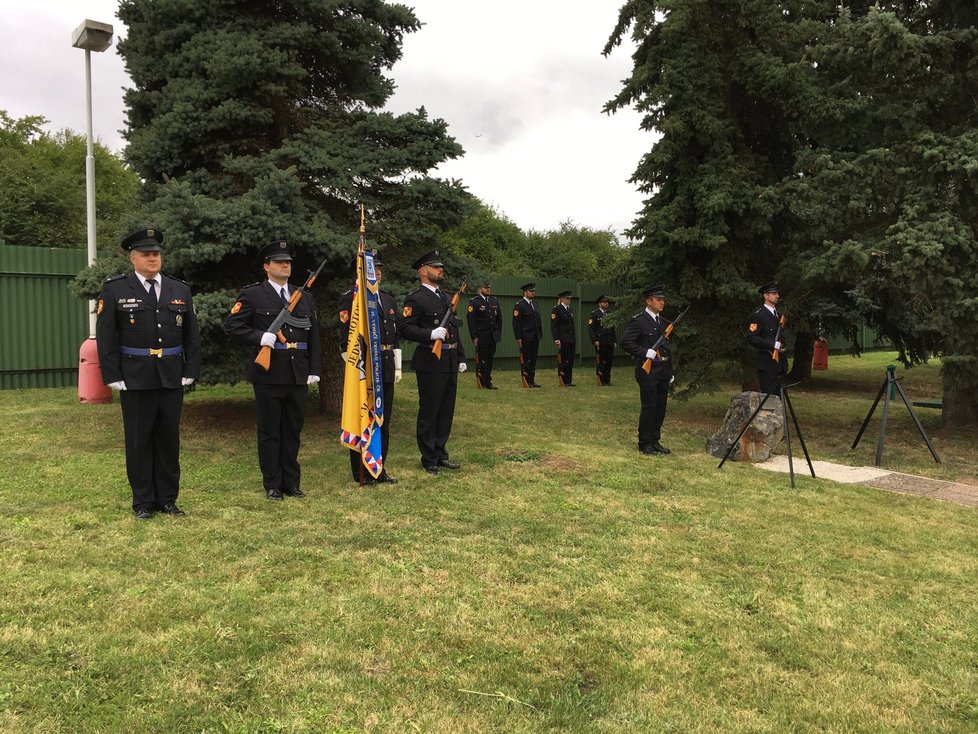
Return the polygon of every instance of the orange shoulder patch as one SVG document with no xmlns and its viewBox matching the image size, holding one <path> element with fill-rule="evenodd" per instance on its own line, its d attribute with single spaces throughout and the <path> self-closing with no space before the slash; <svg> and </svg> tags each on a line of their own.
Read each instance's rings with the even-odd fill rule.
<svg viewBox="0 0 978 734">
<path fill-rule="evenodd" d="M 514 309 L 513 316 L 515 317 L 519 317 L 520 314 L 519 309 Z"/>
<path fill-rule="evenodd" d="M 404 306 L 402 311 L 402 315 L 404 318 L 408 318 L 412 315 L 413 311 L 413 306 Z"/>
<path fill-rule="evenodd" d="M 104 303 L 103 299 L 99 299 L 97 307 L 97 314 L 101 314 L 103 310 L 104 304 Z"/>
<path fill-rule="evenodd" d="M 593 319 L 589 319 L 588 321 L 588 325 L 592 325 L 593 323 Z"/>
<path fill-rule="evenodd" d="M 469 305 L 467 310 L 468 310 L 469 313 L 471 313 L 474 311 L 474 307 L 471 305 Z"/>
<path fill-rule="evenodd" d="M 238 300 L 232 307 L 230 311 L 231 314 L 235 314 L 239 312 L 240 311 L 242 307 L 242 303 Z"/>
<path fill-rule="evenodd" d="M 556 313 L 554 312 L 552 312 L 551 317 L 552 320 L 555 320 L 556 318 Z"/>
<path fill-rule="evenodd" d="M 339 317 L 342 323 L 347 323 L 349 319 L 350 315 L 348 310 L 341 310 L 339 313 Z"/>
<path fill-rule="evenodd" d="M 756 332 L 758 328 L 758 324 L 756 322 L 752 322 L 749 327 L 750 332 Z"/>
</svg>

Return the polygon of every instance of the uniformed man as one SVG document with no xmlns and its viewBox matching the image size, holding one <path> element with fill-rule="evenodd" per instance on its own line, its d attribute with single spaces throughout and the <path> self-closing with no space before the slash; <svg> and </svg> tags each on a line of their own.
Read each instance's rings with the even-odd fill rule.
<svg viewBox="0 0 978 734">
<path fill-rule="evenodd" d="M 621 340 L 621 347 L 636 359 L 635 377 L 640 389 L 641 407 L 638 431 L 638 448 L 642 453 L 650 455 L 672 453 L 660 443 L 662 424 L 664 420 L 669 386 L 673 372 L 668 341 L 664 341 L 656 350 L 652 346 L 665 331 L 669 322 L 661 315 L 665 304 L 665 291 L 661 284 L 644 289 L 641 293 L 645 300 L 646 308 L 631 318 Z M 648 358 L 652 360 L 650 373 L 644 372 L 643 365 Z"/>
<path fill-rule="evenodd" d="M 443 469 L 457 470 L 461 464 L 450 460 L 447 448 L 453 421 L 458 375 L 466 370 L 465 357 L 459 334 L 461 319 L 451 315 L 443 328 L 440 324 L 451 308 L 449 299 L 439 288 L 444 278 L 444 267 L 438 250 L 431 250 L 420 257 L 411 265 L 419 274 L 420 287 L 406 297 L 398 329 L 401 337 L 418 343 L 411 363 L 417 375 L 419 402 L 416 432 L 422 467 L 430 474 L 436 475 Z M 442 341 L 442 351 L 440 359 L 431 351 L 437 339 Z"/>
<path fill-rule="evenodd" d="M 589 337 L 595 348 L 598 358 L 597 373 L 601 386 L 611 386 L 611 372 L 616 338 L 614 328 L 604 326 L 611 300 L 605 295 L 601 295 L 595 300 L 598 308 L 591 313 L 588 323 Z"/>
<path fill-rule="evenodd" d="M 189 286 L 184 282 L 161 273 L 163 233 L 156 229 L 145 229 L 131 233 L 122 242 L 122 248 L 128 251 L 134 271 L 105 280 L 98 300 L 96 331 L 97 348 L 103 382 L 119 393 L 124 429 L 127 474 L 132 493 L 132 507 L 137 519 L 148 520 L 157 511 L 178 517 L 185 514 L 176 504 L 180 484 L 179 429 L 184 389 L 200 376 L 200 348 L 198 326 Z"/>
<path fill-rule="evenodd" d="M 542 387 L 535 382 L 535 370 L 540 341 L 542 337 L 542 322 L 535 300 L 535 283 L 530 282 L 520 286 L 524 296 L 515 304 L 512 322 L 514 334 L 523 359 L 521 370 L 527 387 L 536 388 Z"/>
<path fill-rule="evenodd" d="M 397 479 L 387 472 L 390 448 L 389 438 L 394 399 L 394 385 L 402 379 L 402 359 L 399 336 L 397 332 L 398 312 L 396 298 L 387 291 L 379 289 L 378 312 L 380 320 L 381 361 L 383 366 L 383 387 L 384 421 L 381 427 L 381 443 L 384 468 L 376 480 L 364 469 L 361 452 L 349 449 L 353 479 L 357 484 L 396 483 Z M 353 297 L 352 287 L 340 297 L 338 304 L 340 351 L 345 364 L 349 333 L 349 323 Z M 382 280 L 383 259 L 381 251 L 372 250 L 373 259 L 378 287 Z"/>
<path fill-rule="evenodd" d="M 575 387 L 572 381 L 576 342 L 576 333 L 573 313 L 571 308 L 572 292 L 568 290 L 558 294 L 558 302 L 551 311 L 551 331 L 558 353 L 558 384 L 565 387 Z"/>
<path fill-rule="evenodd" d="M 786 360 L 784 356 L 784 347 L 785 335 L 782 329 L 779 335 L 780 317 L 776 308 L 780 298 L 780 291 L 777 283 L 772 281 L 758 288 L 758 293 L 762 295 L 763 303 L 752 316 L 748 328 L 747 342 L 756 350 L 756 364 L 760 391 L 769 394 L 779 394 L 779 381 L 786 372 Z M 773 358 L 776 353 L 778 358 Z"/>
<path fill-rule="evenodd" d="M 467 325 L 478 357 L 477 372 L 479 383 L 483 388 L 492 390 L 499 389 L 493 384 L 492 377 L 493 361 L 497 346 L 501 341 L 501 313 L 498 299 L 491 294 L 491 284 L 487 279 L 479 289 L 479 294 L 469 301 L 467 312 Z"/>
<path fill-rule="evenodd" d="M 302 497 L 300 465 L 297 458 L 308 396 L 308 386 L 319 382 L 322 371 L 322 351 L 318 321 L 312 294 L 304 292 L 292 312 L 293 318 L 308 320 L 308 327 L 285 324 L 280 328 L 286 343 L 280 342 L 269 327 L 298 288 L 289 282 L 294 251 L 285 240 L 277 240 L 259 249 L 259 260 L 267 278 L 242 289 L 224 324 L 225 331 L 252 348 L 246 367 L 246 378 L 252 382 L 256 402 L 259 463 L 267 499 L 279 501 L 285 496 Z M 255 360 L 263 346 L 271 349 L 271 362 L 267 373 Z"/>
</svg>

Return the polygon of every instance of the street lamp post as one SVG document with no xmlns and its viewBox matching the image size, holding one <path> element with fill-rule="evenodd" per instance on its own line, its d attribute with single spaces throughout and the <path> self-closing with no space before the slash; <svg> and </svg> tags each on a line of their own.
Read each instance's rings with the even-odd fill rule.
<svg viewBox="0 0 978 734">
<path fill-rule="evenodd" d="M 112 43 L 113 29 L 111 25 L 87 19 L 72 32 L 72 46 L 85 50 L 86 114 L 87 148 L 86 163 L 87 242 L 88 262 L 90 266 L 95 263 L 97 254 L 96 239 L 94 160 L 91 69 L 91 51 L 104 52 Z M 79 373 L 79 399 L 83 402 L 103 403 L 111 401 L 111 392 L 101 381 L 95 341 L 96 315 L 94 302 L 89 300 L 89 338 L 81 345 Z"/>
</svg>

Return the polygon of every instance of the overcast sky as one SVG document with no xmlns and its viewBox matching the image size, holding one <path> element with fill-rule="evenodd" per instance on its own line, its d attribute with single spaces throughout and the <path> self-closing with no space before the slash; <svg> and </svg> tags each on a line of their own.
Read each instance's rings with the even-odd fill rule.
<svg viewBox="0 0 978 734">
<path fill-rule="evenodd" d="M 405 39 L 402 59 L 391 71 L 398 88 L 387 108 L 397 113 L 425 106 L 430 116 L 446 119 L 451 133 L 467 151 L 464 157 L 440 167 L 437 174 L 462 180 L 471 192 L 526 229 L 549 230 L 568 220 L 580 226 L 625 230 L 641 209 L 642 197 L 627 180 L 655 138 L 639 130 L 639 115 L 630 109 L 608 117 L 600 112 L 604 103 L 616 94 L 630 70 L 630 46 L 617 49 L 608 59 L 599 53 L 615 25 L 619 3 L 614 0 L 403 0 L 425 25 Z M 113 24 L 117 37 L 126 33 L 116 14 L 117 0 L 15 0 L 4 2 L 5 43 L 0 48 L 0 107 L 16 118 L 36 113 L 49 119 L 52 130 L 68 127 L 84 133 L 84 52 L 70 46 L 71 31 L 86 18 Z M 125 144 L 119 131 L 124 127 L 122 89 L 130 83 L 114 47 L 93 57 L 94 132 L 102 143 L 119 152 Z"/>
</svg>

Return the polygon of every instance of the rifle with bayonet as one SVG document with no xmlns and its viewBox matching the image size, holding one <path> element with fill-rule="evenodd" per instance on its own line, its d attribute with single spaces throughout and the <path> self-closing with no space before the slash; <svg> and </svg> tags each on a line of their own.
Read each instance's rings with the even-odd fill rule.
<svg viewBox="0 0 978 734">
<path fill-rule="evenodd" d="M 669 324 L 653 345 L 651 349 L 657 352 L 663 342 L 669 339 L 674 329 L 683 319 L 690 306 L 687 306 L 677 317 L 676 319 Z M 653 362 L 652 358 L 647 358 L 643 364 L 642 369 L 649 375 Z"/>
<path fill-rule="evenodd" d="M 301 299 L 304 292 L 310 289 L 326 263 L 324 259 L 315 272 L 311 272 L 305 283 L 290 296 L 289 303 L 283 307 L 270 326 L 267 331 L 275 334 L 278 341 L 284 345 L 287 341 L 281 331 L 284 324 L 300 329 L 308 329 L 312 326 L 310 317 L 297 317 L 293 315 L 294 309 Z M 254 361 L 266 372 L 270 370 L 272 347 L 262 346 Z"/>
</svg>

